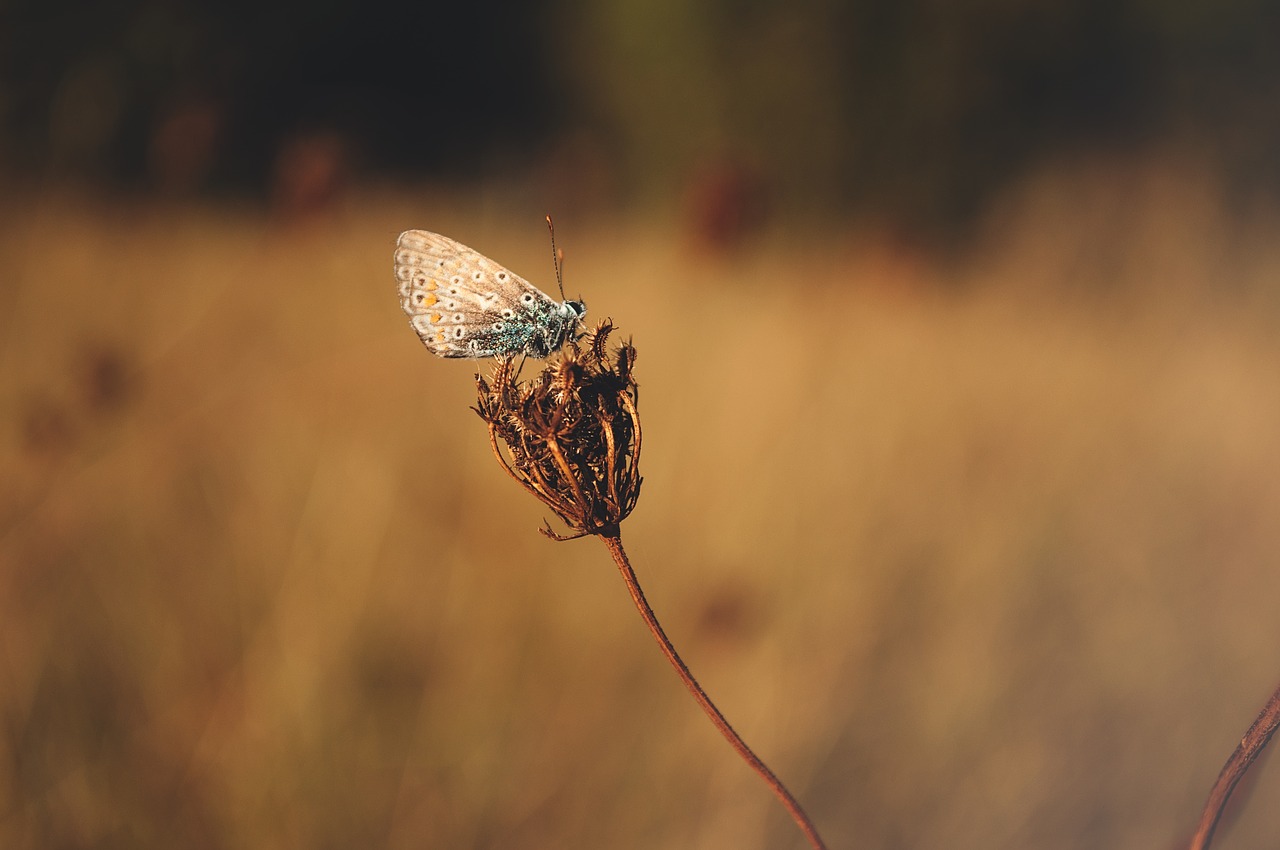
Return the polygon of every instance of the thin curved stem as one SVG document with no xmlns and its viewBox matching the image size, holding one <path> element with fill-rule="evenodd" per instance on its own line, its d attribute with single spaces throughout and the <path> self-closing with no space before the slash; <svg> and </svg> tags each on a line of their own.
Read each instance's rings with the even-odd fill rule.
<svg viewBox="0 0 1280 850">
<path fill-rule="evenodd" d="M 768 767 L 750 748 L 724 717 L 693 676 L 664 632 L 655 614 L 646 599 L 623 548 L 619 533 L 602 537 L 618 567 L 636 606 L 661 649 L 693 696 L 716 727 L 749 766 L 759 774 L 779 798 L 815 850 L 825 850 L 825 845 L 813 824 L 798 802 L 784 785 Z"/>
<path fill-rule="evenodd" d="M 1190 850 L 1208 850 L 1215 830 L 1232 793 L 1251 765 L 1263 751 L 1280 724 L 1280 688 L 1277 688 L 1222 769 L 1210 793 L 1195 833 L 1189 846 Z"/>
</svg>

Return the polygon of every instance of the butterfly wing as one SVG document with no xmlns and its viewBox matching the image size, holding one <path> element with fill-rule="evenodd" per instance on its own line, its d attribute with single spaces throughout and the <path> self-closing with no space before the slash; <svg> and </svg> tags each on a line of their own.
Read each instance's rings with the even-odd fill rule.
<svg viewBox="0 0 1280 850">
<path fill-rule="evenodd" d="M 504 357 L 527 351 L 542 325 L 560 306 L 526 280 L 470 248 L 444 236 L 423 230 L 411 230 L 400 233 L 395 254 L 395 271 L 403 308 L 413 327 L 429 350 L 442 357 L 467 358 Z"/>
</svg>

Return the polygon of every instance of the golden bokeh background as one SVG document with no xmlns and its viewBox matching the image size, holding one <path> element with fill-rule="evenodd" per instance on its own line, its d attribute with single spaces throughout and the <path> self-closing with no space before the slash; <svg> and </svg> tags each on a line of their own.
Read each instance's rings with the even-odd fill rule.
<svg viewBox="0 0 1280 850">
<path fill-rule="evenodd" d="M 568 291 L 635 340 L 644 427 L 643 494 L 622 534 L 651 603 L 713 700 L 803 803 L 831 847 L 1179 847 L 1220 767 L 1280 678 L 1276 609 L 1280 594 L 1280 217 L 1266 190 L 1244 195 L 1207 149 L 1168 134 L 1134 144 L 1043 149 L 1012 177 L 984 182 L 980 201 L 926 216 L 928 190 L 901 207 L 838 201 L 804 194 L 828 165 L 803 158 L 790 175 L 768 165 L 792 155 L 765 145 L 751 168 L 683 151 L 679 123 L 657 114 L 616 150 L 574 127 L 525 162 L 398 177 L 353 154 L 359 139 L 342 129 L 284 137 L 264 180 L 225 192 L 216 167 L 178 162 L 195 184 L 55 162 L 34 173 L 9 163 L 0 214 L 0 847 L 799 848 L 805 843 L 777 803 L 698 712 L 644 630 L 602 544 L 550 542 L 536 532 L 546 512 L 501 473 L 474 412 L 473 364 L 431 358 L 399 312 L 390 261 L 397 233 L 412 226 L 447 233 L 554 291 L 543 213 L 555 214 Z M 1271 848 L 1280 832 L 1277 779 L 1264 760 L 1220 847 Z M 198 104 L 175 133 L 179 153 L 202 137 Z M 633 176 L 656 162 L 691 162 L 639 187 Z M 682 68 L 713 66 L 701 41 L 679 53 Z M 796 18 L 792 50 L 819 25 Z"/>
</svg>

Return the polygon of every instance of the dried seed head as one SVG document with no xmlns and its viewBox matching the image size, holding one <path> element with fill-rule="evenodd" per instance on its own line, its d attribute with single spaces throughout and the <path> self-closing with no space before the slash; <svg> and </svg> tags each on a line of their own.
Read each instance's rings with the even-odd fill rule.
<svg viewBox="0 0 1280 850">
<path fill-rule="evenodd" d="M 627 341 L 608 352 L 608 338 L 614 327 L 607 319 L 581 339 L 570 343 L 531 380 L 521 381 L 514 360 L 499 361 L 489 381 L 477 374 L 478 413 L 487 424 L 494 453 L 510 475 L 557 514 L 576 533 L 564 538 L 545 528 L 544 533 L 559 540 L 593 534 L 612 538 L 636 505 L 642 480 L 638 472 L 642 433 L 637 409 L 638 388 L 632 373 L 637 350 Z"/>
</svg>

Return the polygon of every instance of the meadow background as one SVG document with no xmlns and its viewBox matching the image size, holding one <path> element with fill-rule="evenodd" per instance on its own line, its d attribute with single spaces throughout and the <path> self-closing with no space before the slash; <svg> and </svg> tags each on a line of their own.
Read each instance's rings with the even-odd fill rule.
<svg viewBox="0 0 1280 850">
<path fill-rule="evenodd" d="M 473 364 L 431 358 L 400 314 L 390 263 L 396 234 L 410 226 L 445 232 L 554 290 L 544 213 L 554 214 L 569 292 L 636 342 L 644 435 L 642 499 L 622 533 L 650 600 L 691 668 L 730 720 L 800 799 L 832 848 L 1177 847 L 1187 837 L 1219 768 L 1280 678 L 1280 256 L 1276 12 L 1258 3 L 565 3 L 466 6 L 127 3 L 6 8 L 0 110 L 0 846 L 18 848 L 797 848 L 805 845 L 781 807 L 711 728 L 658 653 L 599 542 L 551 543 L 536 532 L 546 512 L 501 474 L 474 412 Z M 1264 760 L 1218 847 L 1271 848 L 1280 834 L 1280 779 Z"/>
</svg>

